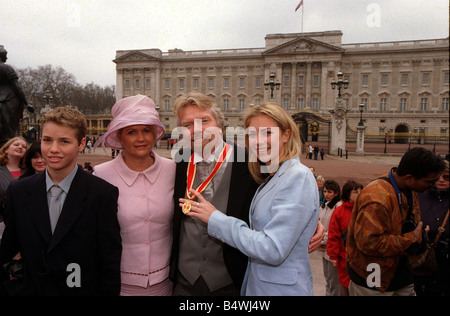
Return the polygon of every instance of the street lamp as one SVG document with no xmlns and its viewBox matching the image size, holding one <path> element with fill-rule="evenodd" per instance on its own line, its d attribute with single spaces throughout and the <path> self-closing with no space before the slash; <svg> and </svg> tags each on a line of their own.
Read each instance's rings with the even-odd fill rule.
<svg viewBox="0 0 450 316">
<path fill-rule="evenodd" d="M 275 77 L 277 76 L 273 73 L 271 73 L 270 76 L 270 81 L 265 83 L 265 90 L 269 90 L 270 87 L 271 93 L 271 98 L 273 99 L 274 92 L 275 88 L 276 90 L 280 90 L 281 83 L 277 82 L 275 82 Z"/>
<path fill-rule="evenodd" d="M 360 115 L 360 121 L 358 125 L 358 126 L 363 127 L 364 127 L 363 115 L 364 107 L 365 109 L 365 104 L 361 104 L 359 105 Z"/>
<path fill-rule="evenodd" d="M 47 89 L 44 94 L 42 98 L 46 101 L 46 105 L 48 106 L 50 101 L 53 100 L 53 96 L 52 95 L 49 91 L 48 89 Z"/>
<path fill-rule="evenodd" d="M 341 92 L 342 88 L 344 89 L 348 89 L 349 85 L 349 81 L 343 79 L 343 74 L 344 73 L 340 72 L 336 75 L 338 76 L 338 81 L 336 82 L 334 78 L 333 81 L 331 84 L 333 90 L 336 90 L 334 89 L 338 88 L 338 96 L 340 99 L 342 95 Z"/>
<path fill-rule="evenodd" d="M 437 137 L 437 133 L 435 133 L 434 138 L 434 140 L 433 153 L 436 154 L 436 147 Z"/>
<path fill-rule="evenodd" d="M 410 130 L 409 134 L 408 145 L 408 150 L 412 149 L 411 148 L 411 143 L 412 133 Z"/>
</svg>

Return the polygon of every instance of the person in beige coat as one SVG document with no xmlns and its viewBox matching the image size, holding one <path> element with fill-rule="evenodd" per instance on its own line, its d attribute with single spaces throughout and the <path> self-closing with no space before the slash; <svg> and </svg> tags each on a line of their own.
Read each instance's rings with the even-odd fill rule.
<svg viewBox="0 0 450 316">
<path fill-rule="evenodd" d="M 335 180 L 328 180 L 324 182 L 323 190 L 323 194 L 325 198 L 325 202 L 321 205 L 320 212 L 320 221 L 325 227 L 325 236 L 322 241 L 320 250 L 322 251 L 323 263 L 323 269 L 326 282 L 326 296 L 340 296 L 340 286 L 337 268 L 333 266 L 328 255 L 327 254 L 326 249 L 328 237 L 328 230 L 333 211 L 343 203 L 340 200 L 340 186 Z"/>
</svg>

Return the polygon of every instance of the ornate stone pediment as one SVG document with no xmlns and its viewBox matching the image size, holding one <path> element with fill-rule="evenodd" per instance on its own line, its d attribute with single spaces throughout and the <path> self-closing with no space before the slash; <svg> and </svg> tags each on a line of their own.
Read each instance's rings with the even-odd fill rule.
<svg viewBox="0 0 450 316">
<path fill-rule="evenodd" d="M 152 56 L 151 56 L 139 51 L 132 51 L 128 53 L 113 60 L 113 62 L 117 63 L 120 62 L 124 62 L 143 61 L 154 61 L 158 59 Z"/>
<path fill-rule="evenodd" d="M 294 55 L 305 54 L 336 53 L 340 53 L 345 51 L 339 47 L 322 42 L 305 37 L 300 37 L 296 39 L 283 44 L 268 50 L 263 53 L 263 55 Z"/>
</svg>

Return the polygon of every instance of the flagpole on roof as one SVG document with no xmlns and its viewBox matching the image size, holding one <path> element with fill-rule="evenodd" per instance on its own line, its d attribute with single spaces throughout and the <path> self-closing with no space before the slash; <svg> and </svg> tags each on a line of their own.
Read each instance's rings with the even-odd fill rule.
<svg viewBox="0 0 450 316">
<path fill-rule="evenodd" d="M 303 33 L 303 32 L 304 28 L 303 30 L 304 16 L 304 5 L 303 0 L 302 1 L 302 18 L 301 29 L 301 33 Z"/>
<path fill-rule="evenodd" d="M 303 8 L 302 9 L 302 16 L 301 29 L 301 33 L 303 33 L 303 29 L 304 13 L 304 2 L 305 1 L 301 0 L 300 1 L 295 10 L 296 13 L 299 9 Z"/>
</svg>

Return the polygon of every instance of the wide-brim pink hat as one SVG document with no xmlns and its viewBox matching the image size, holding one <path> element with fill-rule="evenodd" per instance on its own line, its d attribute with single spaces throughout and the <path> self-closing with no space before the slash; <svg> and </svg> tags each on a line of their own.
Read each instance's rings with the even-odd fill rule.
<svg viewBox="0 0 450 316">
<path fill-rule="evenodd" d="M 95 147 L 102 145 L 118 150 L 123 150 L 123 147 L 120 142 L 117 132 L 123 128 L 135 125 L 147 125 L 154 126 L 156 131 L 156 141 L 158 141 L 164 136 L 165 132 L 163 125 L 159 118 L 159 114 L 156 109 L 155 103 L 148 97 L 143 95 L 137 95 L 125 98 L 117 102 L 112 108 L 111 113 L 114 119 L 110 123 L 107 128 L 107 132 L 99 138 L 95 145 Z"/>
</svg>

